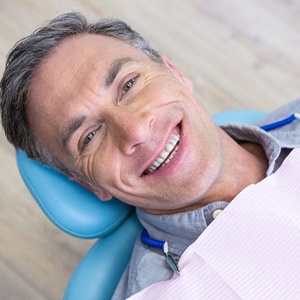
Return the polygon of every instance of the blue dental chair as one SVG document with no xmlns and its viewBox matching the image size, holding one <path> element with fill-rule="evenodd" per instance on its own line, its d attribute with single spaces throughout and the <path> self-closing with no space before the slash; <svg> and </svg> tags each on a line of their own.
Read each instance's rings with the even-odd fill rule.
<svg viewBox="0 0 300 300">
<path fill-rule="evenodd" d="M 108 202 L 102 202 L 94 195 L 75 182 L 71 181 L 63 175 L 28 158 L 23 151 L 18 150 L 16 154 L 20 173 L 31 194 L 45 214 L 55 225 L 68 234 L 85 239 L 100 238 L 82 260 L 71 277 L 64 296 L 64 300 L 110 300 L 130 258 L 134 243 L 141 229 L 141 225 L 136 217 L 134 208 L 115 199 Z M 226 111 L 212 116 L 217 124 L 236 123 L 251 124 L 263 117 L 266 113 L 257 111 L 239 110 L 235 111 Z"/>
</svg>

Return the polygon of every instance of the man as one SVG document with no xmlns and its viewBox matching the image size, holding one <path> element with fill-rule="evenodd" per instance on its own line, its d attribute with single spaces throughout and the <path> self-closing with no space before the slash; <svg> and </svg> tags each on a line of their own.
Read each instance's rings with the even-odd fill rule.
<svg viewBox="0 0 300 300">
<path fill-rule="evenodd" d="M 114 196 L 127 203 L 136 206 L 139 218 L 152 238 L 169 241 L 169 249 L 176 261 L 187 247 L 193 243 L 214 218 L 238 193 L 251 184 L 257 183 L 276 170 L 292 149 L 300 145 L 299 122 L 294 122 L 286 126 L 289 135 L 280 129 L 271 135 L 255 126 L 229 126 L 222 129 L 214 124 L 209 114 L 193 94 L 192 84 L 164 55 L 160 55 L 124 23 L 116 20 L 104 20 L 88 25 L 83 17 L 75 12 L 57 17 L 50 23 L 16 45 L 10 54 L 1 84 L 1 109 L 3 126 L 9 141 L 32 157 L 63 172 L 92 191 L 102 200 L 109 200 Z M 121 281 L 115 295 L 116 300 L 127 297 L 157 281 L 169 279 L 174 272 L 165 265 L 163 252 L 143 244 L 138 238 L 134 251 L 132 261 Z M 276 120 L 294 112 L 300 105 L 297 101 L 269 116 L 266 122 Z"/>
</svg>

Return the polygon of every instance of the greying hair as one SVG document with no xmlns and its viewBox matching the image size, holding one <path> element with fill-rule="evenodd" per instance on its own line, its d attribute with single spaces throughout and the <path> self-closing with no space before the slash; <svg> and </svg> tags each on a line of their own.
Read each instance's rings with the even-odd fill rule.
<svg viewBox="0 0 300 300">
<path fill-rule="evenodd" d="M 57 17 L 44 26 L 38 29 L 29 36 L 19 41 L 11 50 L 7 58 L 6 67 L 1 81 L 0 90 L 1 101 L 0 104 L 2 123 L 8 141 L 14 145 L 16 149 L 21 149 L 26 152 L 27 156 L 54 168 L 68 175 L 68 171 L 64 166 L 52 156 L 42 142 L 37 139 L 29 126 L 26 114 L 26 106 L 29 88 L 37 69 L 45 59 L 49 53 L 57 47 L 60 42 L 70 36 L 87 33 L 104 35 L 117 38 L 134 47 L 141 50 L 145 53 L 153 60 L 162 64 L 160 56 L 154 49 L 150 47 L 146 40 L 133 30 L 124 22 L 116 19 L 104 19 L 88 24 L 87 20 L 82 14 L 74 12 L 70 12 Z"/>
</svg>

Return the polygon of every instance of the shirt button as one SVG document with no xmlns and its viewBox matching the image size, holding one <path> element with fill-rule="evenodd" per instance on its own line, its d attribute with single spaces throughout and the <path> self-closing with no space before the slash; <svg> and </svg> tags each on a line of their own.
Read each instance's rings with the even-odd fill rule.
<svg viewBox="0 0 300 300">
<path fill-rule="evenodd" d="M 213 213 L 212 215 L 215 220 L 223 210 L 221 209 L 216 209 Z"/>
</svg>

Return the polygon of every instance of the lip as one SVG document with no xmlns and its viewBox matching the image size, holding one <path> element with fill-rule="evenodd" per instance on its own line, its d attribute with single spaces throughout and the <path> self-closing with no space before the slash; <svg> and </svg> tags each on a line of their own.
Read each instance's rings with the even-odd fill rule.
<svg viewBox="0 0 300 300">
<path fill-rule="evenodd" d="M 177 159 L 177 157 L 179 154 L 181 146 L 182 130 L 182 125 L 180 121 L 172 130 L 171 130 L 164 140 L 164 141 L 159 149 L 159 151 L 156 151 L 151 160 L 147 165 L 142 174 L 144 176 L 148 176 L 160 173 L 162 171 L 161 170 L 170 168 L 170 166 L 174 164 Z M 170 162 L 165 165 L 158 167 L 153 173 L 149 173 L 145 170 L 148 170 L 153 164 L 164 150 L 166 146 L 166 145 L 170 139 L 172 134 L 176 133 L 174 134 L 180 134 L 180 139 L 176 145 L 177 149 L 175 155 Z"/>
</svg>

